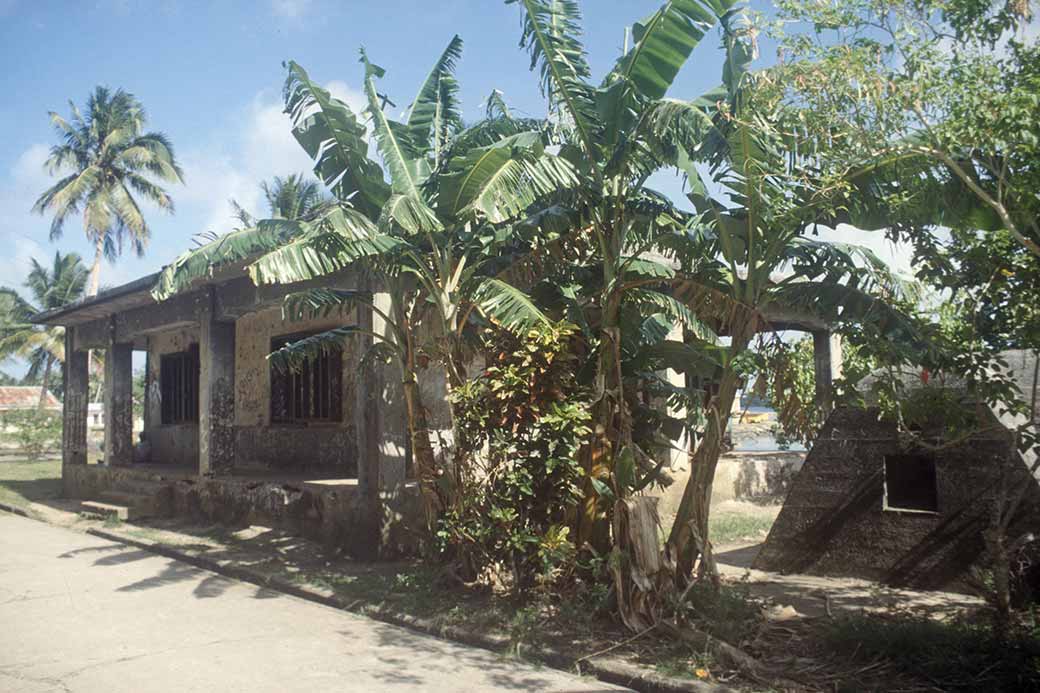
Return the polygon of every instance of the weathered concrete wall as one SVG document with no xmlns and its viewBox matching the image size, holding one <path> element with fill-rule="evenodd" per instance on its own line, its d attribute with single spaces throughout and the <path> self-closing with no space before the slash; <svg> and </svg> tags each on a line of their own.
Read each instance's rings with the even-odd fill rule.
<svg viewBox="0 0 1040 693">
<path fill-rule="evenodd" d="M 333 470 L 345 477 L 355 477 L 357 473 L 357 446 L 352 413 L 355 400 L 354 390 L 357 371 L 357 351 L 352 345 L 346 345 L 342 357 L 342 420 L 338 423 L 316 423 L 305 425 L 271 423 L 269 352 L 272 338 L 293 333 L 318 331 L 353 323 L 353 316 L 338 316 L 322 320 L 283 321 L 279 307 L 242 316 L 236 323 L 235 347 L 236 351 L 235 398 L 236 471 L 279 469 Z"/>
<path fill-rule="evenodd" d="M 713 504 L 729 500 L 754 500 L 758 501 L 781 499 L 788 491 L 795 474 L 801 469 L 805 456 L 804 452 L 778 451 L 780 452 L 730 452 L 721 457 L 714 476 L 712 500 Z"/>
<path fill-rule="evenodd" d="M 198 327 L 185 327 L 149 335 L 148 346 L 149 389 L 147 395 L 150 404 L 145 408 L 146 414 L 145 426 L 151 446 L 151 461 L 155 463 L 197 467 L 198 457 L 199 428 L 197 424 L 162 424 L 161 412 L 160 367 L 162 355 L 186 351 L 199 340 Z"/>
<path fill-rule="evenodd" d="M 884 456 L 904 454 L 894 425 L 878 420 L 876 410 L 839 408 L 828 418 L 794 483 L 754 567 L 768 570 L 859 577 L 926 588 L 957 587 L 968 569 L 982 560 L 984 531 L 1003 473 L 1011 487 L 1028 482 L 1029 491 L 1011 535 L 1040 528 L 1040 487 L 1030 478 L 1024 464 L 1010 455 L 1009 437 L 1000 433 L 979 436 L 935 454 L 919 451 L 935 461 L 938 512 L 894 510 L 884 508 Z"/>
<path fill-rule="evenodd" d="M 805 456 L 804 452 L 731 452 L 720 456 L 713 483 L 712 506 L 731 500 L 744 500 L 758 502 L 774 501 L 786 494 L 796 473 L 801 467 Z M 665 527 L 669 527 L 678 509 L 684 489 L 689 478 L 688 462 L 684 459 L 672 467 L 671 474 L 676 481 L 664 490 L 654 486 L 647 494 L 659 497 L 658 511 Z"/>
</svg>

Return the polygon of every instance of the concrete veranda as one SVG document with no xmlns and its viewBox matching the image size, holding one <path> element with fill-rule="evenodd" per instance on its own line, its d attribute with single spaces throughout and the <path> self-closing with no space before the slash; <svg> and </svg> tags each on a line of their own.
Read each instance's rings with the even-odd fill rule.
<svg viewBox="0 0 1040 693">
<path fill-rule="evenodd" d="M 0 691 L 35 693 L 48 691 L 138 693 L 153 691 L 307 691 L 555 691 L 590 692 L 622 689 L 419 634 L 236 581 L 175 561 L 113 542 L 0 512 Z"/>
</svg>

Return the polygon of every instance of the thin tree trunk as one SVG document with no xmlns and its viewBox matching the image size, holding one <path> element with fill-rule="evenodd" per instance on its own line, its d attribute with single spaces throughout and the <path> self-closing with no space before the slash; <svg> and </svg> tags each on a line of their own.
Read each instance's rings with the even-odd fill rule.
<svg viewBox="0 0 1040 693">
<path fill-rule="evenodd" d="M 102 264 L 104 244 L 103 238 L 99 235 L 95 241 L 95 256 L 88 279 L 88 284 L 86 294 L 87 298 L 96 296 L 99 292 L 101 264 Z"/>
<path fill-rule="evenodd" d="M 724 369 L 719 385 L 718 393 L 709 407 L 706 431 L 692 457 L 690 477 L 685 488 L 667 543 L 677 562 L 677 577 L 682 581 L 692 577 L 693 567 L 698 557 L 703 553 L 702 572 L 708 572 L 713 581 L 716 577 L 710 551 L 709 528 L 710 505 L 712 494 L 714 477 L 728 425 L 731 409 L 740 385 L 740 376 L 731 365 Z M 747 324 L 734 334 L 731 345 L 730 360 L 745 350 L 750 342 L 749 332 L 753 327 Z"/>
<path fill-rule="evenodd" d="M 38 411 L 41 413 L 46 410 L 47 395 L 51 372 L 53 358 L 49 353 L 45 357 L 45 365 L 41 385 L 41 391 L 38 406 Z"/>
</svg>

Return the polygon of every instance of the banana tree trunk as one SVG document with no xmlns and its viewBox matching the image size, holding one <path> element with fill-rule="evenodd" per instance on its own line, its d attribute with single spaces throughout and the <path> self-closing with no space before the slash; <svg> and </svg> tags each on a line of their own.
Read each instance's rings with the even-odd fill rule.
<svg viewBox="0 0 1040 693">
<path fill-rule="evenodd" d="M 712 580 L 717 580 L 709 536 L 709 521 L 713 482 L 733 403 L 740 385 L 740 376 L 730 364 L 724 368 L 720 381 L 718 392 L 708 411 L 708 421 L 704 435 L 692 456 L 691 473 L 683 494 L 667 543 L 676 561 L 677 577 L 681 583 L 691 578 L 693 567 L 698 557 L 702 556 L 700 574 L 707 573 Z M 732 336 L 730 361 L 745 350 L 750 342 L 749 327 Z"/>
<path fill-rule="evenodd" d="M 623 416 L 623 394 L 620 376 L 620 296 L 615 292 L 607 296 L 604 306 L 601 331 L 602 335 L 597 367 L 597 379 L 600 391 L 600 398 L 593 409 L 592 438 L 583 451 L 582 460 L 586 475 L 576 525 L 577 545 L 581 546 L 587 543 L 600 552 L 610 551 L 610 520 L 599 512 L 599 497 L 590 480 L 609 478 L 616 445 L 622 445 L 619 418 Z"/>
<path fill-rule="evenodd" d="M 452 497 L 448 502 L 453 502 L 461 492 L 466 481 L 466 474 L 468 467 L 468 452 L 463 448 L 461 431 L 458 427 L 453 394 L 466 384 L 467 378 L 467 369 L 461 354 L 461 350 L 457 344 L 453 344 L 449 349 L 446 384 L 448 397 L 448 411 L 452 435 L 452 441 L 451 470 L 453 482 L 453 490 Z"/>
</svg>

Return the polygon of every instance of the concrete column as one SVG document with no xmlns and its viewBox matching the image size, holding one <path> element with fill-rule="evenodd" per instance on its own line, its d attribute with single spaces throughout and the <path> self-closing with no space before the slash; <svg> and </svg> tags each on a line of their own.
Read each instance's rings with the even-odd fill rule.
<svg viewBox="0 0 1040 693">
<path fill-rule="evenodd" d="M 133 464 L 133 413 L 132 390 L 132 344 L 110 342 L 105 359 L 104 380 L 104 394 L 105 464 L 113 466 Z"/>
<path fill-rule="evenodd" d="M 689 456 L 689 432 L 685 427 L 679 432 L 677 437 L 670 437 L 671 448 L 667 453 L 669 457 L 669 467 L 674 470 L 681 470 L 687 468 Z M 668 383 L 679 388 L 683 388 L 687 386 L 685 374 L 671 369 L 666 369 L 664 376 Z M 673 328 L 666 338 L 673 341 L 684 341 L 682 325 L 678 325 Z M 687 416 L 686 407 L 676 408 L 669 407 L 667 412 L 669 416 L 684 420 Z"/>
<path fill-rule="evenodd" d="M 87 464 L 87 425 L 89 393 L 88 351 L 75 351 L 73 337 L 74 327 L 67 327 L 65 334 L 65 360 L 62 373 L 64 397 L 63 404 L 62 459 L 64 465 Z"/>
<path fill-rule="evenodd" d="M 227 474 L 233 469 L 235 458 L 234 422 L 235 374 L 235 324 L 231 322 L 219 322 L 214 319 L 214 295 L 211 290 L 210 299 L 200 319 L 199 436 L 199 474 Z"/>
<path fill-rule="evenodd" d="M 147 432 L 151 426 L 150 417 L 152 406 L 151 400 L 152 386 L 151 359 L 151 344 L 150 339 L 146 339 L 144 377 L 144 386 L 142 408 L 142 429 Z"/>
<path fill-rule="evenodd" d="M 382 437 L 382 420 L 383 408 L 380 403 L 382 391 L 382 367 L 370 361 L 358 375 L 355 391 L 354 423 L 357 434 L 358 485 L 362 498 L 367 501 L 378 499 L 380 484 L 380 445 Z M 373 311 L 369 306 L 359 305 L 357 311 L 357 325 L 364 330 L 373 330 Z M 373 344 L 373 337 L 361 334 L 357 343 L 357 353 L 359 358 L 363 358 Z"/>
<path fill-rule="evenodd" d="M 812 332 L 814 352 L 814 367 L 816 404 L 828 415 L 834 406 L 834 380 L 840 378 L 842 374 L 842 349 L 840 335 L 824 331 Z"/>
<path fill-rule="evenodd" d="M 357 471 L 359 498 L 358 520 L 354 544 L 361 558 L 373 559 L 379 556 L 382 517 L 381 486 L 381 444 L 383 436 L 383 365 L 369 360 L 364 369 L 357 373 L 355 384 L 355 401 L 352 415 L 357 438 Z M 357 309 L 357 326 L 364 330 L 373 330 L 374 315 L 371 308 L 360 304 Z M 356 345 L 357 358 L 362 358 L 372 346 L 374 339 L 368 335 L 359 335 Z M 349 369 L 356 364 L 345 364 Z"/>
</svg>

